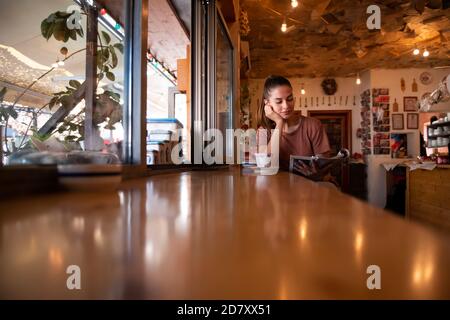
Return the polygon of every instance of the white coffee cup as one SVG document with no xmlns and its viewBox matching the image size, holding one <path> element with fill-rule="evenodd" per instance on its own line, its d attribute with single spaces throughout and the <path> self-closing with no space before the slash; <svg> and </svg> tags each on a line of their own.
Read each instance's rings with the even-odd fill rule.
<svg viewBox="0 0 450 320">
<path fill-rule="evenodd" d="M 271 161 L 271 156 L 265 153 L 255 153 L 255 157 L 257 165 L 257 167 L 262 168 L 268 167 Z"/>
</svg>

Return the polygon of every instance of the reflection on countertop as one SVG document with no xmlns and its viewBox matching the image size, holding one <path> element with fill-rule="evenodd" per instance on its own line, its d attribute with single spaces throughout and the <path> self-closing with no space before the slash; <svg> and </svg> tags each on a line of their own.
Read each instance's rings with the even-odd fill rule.
<svg viewBox="0 0 450 320">
<path fill-rule="evenodd" d="M 360 299 L 410 298 L 415 299 L 450 298 L 450 237 L 402 219 L 330 188 L 326 188 L 298 176 L 283 172 L 273 176 L 243 176 L 237 167 L 226 170 L 183 172 L 125 181 L 118 192 L 79 193 L 61 193 L 0 202 L 0 298 L 118 299 L 123 298 L 168 299 L 265 299 L 355 298 Z M 366 285 L 369 265 L 378 265 L 381 269 L 381 290 L 369 290 Z M 68 265 L 78 265 L 81 270 L 81 290 L 67 290 Z"/>
</svg>

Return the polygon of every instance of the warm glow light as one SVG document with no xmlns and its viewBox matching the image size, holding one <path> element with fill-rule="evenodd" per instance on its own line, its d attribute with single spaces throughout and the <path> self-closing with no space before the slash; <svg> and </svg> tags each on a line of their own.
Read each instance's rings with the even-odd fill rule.
<svg viewBox="0 0 450 320">
<path fill-rule="evenodd" d="M 301 94 L 304 95 L 306 94 L 305 89 L 301 89 Z"/>
<path fill-rule="evenodd" d="M 287 30 L 287 25 L 284 21 L 281 27 L 281 30 L 282 32 L 286 32 Z"/>
<path fill-rule="evenodd" d="M 359 85 L 361 84 L 361 80 L 359 74 L 357 74 L 356 84 Z"/>
<path fill-rule="evenodd" d="M 300 224 L 299 231 L 300 238 L 301 240 L 305 240 L 307 232 L 307 223 L 305 219 L 303 218 Z"/>
<path fill-rule="evenodd" d="M 296 0 L 292 0 L 291 2 L 291 6 L 294 8 L 296 8 L 298 5 L 298 1 Z"/>
<path fill-rule="evenodd" d="M 60 60 L 57 62 L 59 66 L 64 66 L 65 62 L 64 64 L 64 61 Z"/>
<path fill-rule="evenodd" d="M 417 47 L 415 50 L 414 48 L 413 54 L 415 55 L 419 55 L 420 53 L 420 51 Z"/>
<path fill-rule="evenodd" d="M 423 51 L 423 56 L 426 57 L 428 57 L 430 55 L 429 51 L 425 49 L 424 53 Z"/>
<path fill-rule="evenodd" d="M 357 252 L 361 251 L 363 243 L 363 236 L 362 232 L 359 231 L 356 233 L 354 245 Z"/>
</svg>

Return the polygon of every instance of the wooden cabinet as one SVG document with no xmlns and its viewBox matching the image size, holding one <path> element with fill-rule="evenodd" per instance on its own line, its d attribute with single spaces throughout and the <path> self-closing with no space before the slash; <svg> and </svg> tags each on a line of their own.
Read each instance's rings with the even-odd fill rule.
<svg viewBox="0 0 450 320">
<path fill-rule="evenodd" d="M 439 166 L 435 169 L 430 171 L 420 169 L 412 171 L 408 169 L 407 176 L 406 216 L 409 218 L 429 223 L 445 229 L 450 230 L 450 165 Z"/>
</svg>

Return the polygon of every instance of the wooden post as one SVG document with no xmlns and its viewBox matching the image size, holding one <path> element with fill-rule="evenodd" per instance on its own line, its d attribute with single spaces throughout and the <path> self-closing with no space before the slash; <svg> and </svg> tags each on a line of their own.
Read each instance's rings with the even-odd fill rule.
<svg viewBox="0 0 450 320">
<path fill-rule="evenodd" d="M 94 135 L 96 134 L 93 122 L 93 112 L 96 101 L 97 77 L 97 44 L 98 24 L 97 20 L 98 16 L 98 12 L 94 7 L 87 5 L 87 22 L 86 45 L 86 74 L 85 109 L 85 151 L 94 150 Z"/>
</svg>

